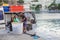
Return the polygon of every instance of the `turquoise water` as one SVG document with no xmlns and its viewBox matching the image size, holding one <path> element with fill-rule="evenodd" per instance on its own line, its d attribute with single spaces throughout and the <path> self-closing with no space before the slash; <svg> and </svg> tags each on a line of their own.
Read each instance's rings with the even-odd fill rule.
<svg viewBox="0 0 60 40">
<path fill-rule="evenodd" d="M 36 35 L 40 36 L 43 40 L 60 40 L 60 14 L 58 13 L 41 13 L 39 14 L 35 14 L 37 23 L 35 24 L 37 24 L 37 28 L 35 29 Z"/>
<path fill-rule="evenodd" d="M 40 23 L 38 24 L 40 28 L 41 25 L 45 25 L 51 28 L 55 28 L 59 27 L 60 29 L 60 19 L 51 19 L 47 20 L 41 20 L 36 23 Z"/>
<path fill-rule="evenodd" d="M 37 23 L 38 27 L 37 28 L 37 32 L 36 30 L 37 35 L 41 37 L 45 40 L 60 40 L 60 19 L 50 19 L 46 20 L 39 20 Z"/>
</svg>

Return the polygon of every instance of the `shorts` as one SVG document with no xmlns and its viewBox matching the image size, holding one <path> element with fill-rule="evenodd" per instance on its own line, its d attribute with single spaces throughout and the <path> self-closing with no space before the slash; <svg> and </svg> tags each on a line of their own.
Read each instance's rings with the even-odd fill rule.
<svg viewBox="0 0 60 40">
<path fill-rule="evenodd" d="M 26 25 L 26 22 L 23 22 L 23 27 L 26 27 L 27 23 Z"/>
</svg>

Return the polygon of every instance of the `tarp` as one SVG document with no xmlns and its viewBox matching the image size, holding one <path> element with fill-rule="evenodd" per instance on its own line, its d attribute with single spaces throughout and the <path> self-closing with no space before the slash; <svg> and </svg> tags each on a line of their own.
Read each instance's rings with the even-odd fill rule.
<svg viewBox="0 0 60 40">
<path fill-rule="evenodd" d="M 10 7 L 8 6 L 3 6 L 4 12 L 9 12 L 10 11 Z"/>
<path fill-rule="evenodd" d="M 0 6 L 0 23 L 4 23 L 4 15 L 3 12 L 4 14 L 3 8 L 4 7 Z"/>
<path fill-rule="evenodd" d="M 24 11 L 24 6 L 10 6 L 10 12 L 20 12 Z"/>
<path fill-rule="evenodd" d="M 4 3 L 3 6 L 9 6 L 9 4 Z"/>
<path fill-rule="evenodd" d="M 2 6 L 0 6 L 0 32 L 1 30 L 5 30 L 5 24 L 2 24 L 2 23 L 5 23 L 5 20 L 4 20 L 4 11 L 3 11 L 3 7 Z M 2 24 L 2 25 L 1 25 Z"/>
</svg>

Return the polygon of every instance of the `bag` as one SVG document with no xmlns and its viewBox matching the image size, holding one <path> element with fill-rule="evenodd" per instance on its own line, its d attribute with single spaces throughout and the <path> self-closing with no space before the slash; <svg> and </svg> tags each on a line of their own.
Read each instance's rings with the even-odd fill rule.
<svg viewBox="0 0 60 40">
<path fill-rule="evenodd" d="M 31 24 L 31 22 L 29 21 L 27 21 L 26 24 Z"/>
<path fill-rule="evenodd" d="M 28 24 L 27 25 L 27 31 L 32 30 L 32 25 Z"/>
<path fill-rule="evenodd" d="M 35 20 L 31 20 L 32 25 L 33 24 L 36 23 Z"/>
</svg>

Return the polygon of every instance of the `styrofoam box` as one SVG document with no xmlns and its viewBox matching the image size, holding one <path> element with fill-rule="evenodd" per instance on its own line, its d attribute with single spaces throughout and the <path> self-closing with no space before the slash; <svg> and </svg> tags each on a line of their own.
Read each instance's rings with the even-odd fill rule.
<svg viewBox="0 0 60 40">
<path fill-rule="evenodd" d="M 23 32 L 23 23 L 12 22 L 14 23 L 12 23 L 13 33 L 19 34 L 22 34 Z"/>
</svg>

